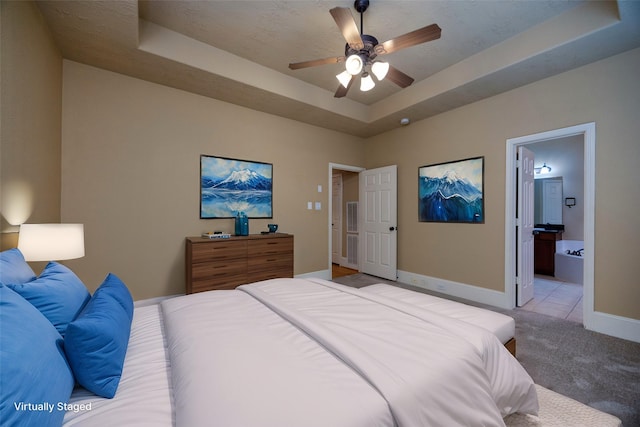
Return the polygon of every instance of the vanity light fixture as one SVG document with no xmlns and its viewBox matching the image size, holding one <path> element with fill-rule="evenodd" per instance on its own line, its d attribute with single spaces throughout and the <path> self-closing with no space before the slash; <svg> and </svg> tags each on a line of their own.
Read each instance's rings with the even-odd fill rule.
<svg viewBox="0 0 640 427">
<path fill-rule="evenodd" d="M 543 162 L 543 166 L 534 168 L 534 172 L 537 174 L 546 174 L 550 173 L 552 169 L 551 168 L 550 166 L 546 165 L 546 161 L 544 164 Z"/>
</svg>

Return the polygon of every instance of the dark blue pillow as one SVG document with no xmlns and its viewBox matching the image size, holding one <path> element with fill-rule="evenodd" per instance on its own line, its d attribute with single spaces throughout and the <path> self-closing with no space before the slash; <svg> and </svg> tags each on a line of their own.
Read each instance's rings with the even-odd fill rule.
<svg viewBox="0 0 640 427">
<path fill-rule="evenodd" d="M 49 262 L 38 278 L 27 283 L 7 286 L 19 294 L 42 312 L 56 328 L 60 334 L 64 337 L 68 323 L 75 319 L 92 296 L 80 279 L 67 267 L 56 262 Z"/>
<path fill-rule="evenodd" d="M 88 390 L 102 397 L 111 398 L 115 395 L 120 379 L 129 339 L 133 312 L 133 300 L 128 290 L 122 281 L 113 274 L 109 274 L 103 283 L 96 291 L 93 296 L 76 319 L 68 325 L 65 336 L 65 351 L 73 373 L 78 383 Z"/>
<path fill-rule="evenodd" d="M 31 304 L 7 287 L 0 284 L 0 324 L 2 329 L 0 335 L 0 410 L 2 425 L 11 426 L 61 426 L 65 412 L 57 405 L 67 403 L 74 386 L 74 378 L 64 355 L 61 336 L 47 319 Z M 30 406 L 45 403 L 52 405 L 36 407 Z"/>
<path fill-rule="evenodd" d="M 0 252 L 0 284 L 21 284 L 32 280 L 37 277 L 25 260 L 23 255 L 19 249 L 14 248 L 6 251 Z"/>
</svg>

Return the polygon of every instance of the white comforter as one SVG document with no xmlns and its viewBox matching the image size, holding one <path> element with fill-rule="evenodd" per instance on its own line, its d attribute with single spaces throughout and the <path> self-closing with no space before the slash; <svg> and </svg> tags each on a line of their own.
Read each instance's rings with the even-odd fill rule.
<svg viewBox="0 0 640 427">
<path fill-rule="evenodd" d="M 503 416 L 514 412 L 537 413 L 538 405 L 533 381 L 493 335 L 480 328 L 392 300 L 321 280 L 277 279 L 243 286 L 234 291 L 217 291 L 176 298 L 162 302 L 173 384 L 176 422 L 177 426 L 272 427 L 479 426 L 504 426 Z"/>
</svg>

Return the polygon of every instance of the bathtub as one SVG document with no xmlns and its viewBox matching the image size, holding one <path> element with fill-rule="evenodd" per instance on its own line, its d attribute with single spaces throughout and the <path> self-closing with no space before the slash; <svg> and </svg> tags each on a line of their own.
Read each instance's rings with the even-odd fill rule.
<svg viewBox="0 0 640 427">
<path fill-rule="evenodd" d="M 583 284 L 583 264 L 584 260 L 583 256 L 570 255 L 566 251 L 577 251 L 584 248 L 584 242 L 577 240 L 556 240 L 555 267 L 555 278 L 567 282 L 579 284 Z M 584 255 L 584 250 L 582 250 L 582 254 Z"/>
</svg>

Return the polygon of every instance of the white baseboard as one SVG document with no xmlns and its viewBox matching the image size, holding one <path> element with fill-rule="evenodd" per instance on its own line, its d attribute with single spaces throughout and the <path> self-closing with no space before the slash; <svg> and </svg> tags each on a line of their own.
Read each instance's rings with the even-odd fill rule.
<svg viewBox="0 0 640 427">
<path fill-rule="evenodd" d="M 328 270 L 323 270 L 312 272 L 296 275 L 293 277 L 298 278 L 318 278 L 326 280 L 330 280 L 332 279 L 332 275 L 331 271 L 327 269 Z"/>
<path fill-rule="evenodd" d="M 443 294 L 505 309 L 512 309 L 514 305 L 509 302 L 505 293 L 476 286 L 413 273 L 405 271 L 398 270 L 398 282 L 407 284 Z M 592 331 L 631 341 L 640 343 L 640 320 L 594 311 L 584 323 L 585 328 Z M 328 269 L 294 276 L 298 278 L 309 278 L 313 277 L 327 280 L 331 280 L 331 273 Z"/>
<path fill-rule="evenodd" d="M 398 270 L 398 281 L 407 284 L 451 296 L 460 298 L 505 309 L 512 309 L 513 305 L 508 301 L 505 293 L 486 289 L 471 285 L 446 280 Z M 584 322 L 584 327 L 592 331 L 635 342 L 640 342 L 640 320 L 599 312 L 593 312 Z"/>
<path fill-rule="evenodd" d="M 589 319 L 585 319 L 585 328 L 592 331 L 639 343 L 640 343 L 640 320 L 633 319 L 624 317 L 601 312 L 593 312 Z"/>
<path fill-rule="evenodd" d="M 505 293 L 476 286 L 447 280 L 404 271 L 398 269 L 398 281 L 407 284 L 451 296 L 501 308 L 510 309 L 511 305 L 509 304 Z"/>
</svg>

